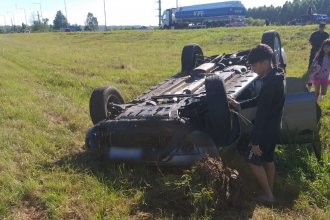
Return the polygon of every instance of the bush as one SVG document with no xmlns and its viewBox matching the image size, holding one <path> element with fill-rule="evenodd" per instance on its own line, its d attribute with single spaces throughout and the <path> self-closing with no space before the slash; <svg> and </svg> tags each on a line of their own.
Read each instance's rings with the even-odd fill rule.
<svg viewBox="0 0 330 220">
<path fill-rule="evenodd" d="M 265 25 L 265 20 L 261 19 L 255 19 L 251 17 L 248 17 L 246 20 L 247 24 L 250 26 L 261 26 Z"/>
</svg>

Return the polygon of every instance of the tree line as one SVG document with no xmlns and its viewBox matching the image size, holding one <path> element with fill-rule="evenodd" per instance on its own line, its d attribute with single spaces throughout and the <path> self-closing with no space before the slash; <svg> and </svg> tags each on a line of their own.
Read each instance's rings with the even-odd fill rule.
<svg viewBox="0 0 330 220">
<path fill-rule="evenodd" d="M 268 19 L 271 23 L 276 24 L 287 24 L 291 20 L 300 16 L 308 14 L 308 10 L 311 10 L 312 13 L 325 14 L 330 15 L 330 4 L 329 0 L 293 0 L 292 2 L 286 1 L 284 5 L 282 6 L 275 7 L 272 5 L 268 7 L 264 6 L 251 8 L 247 10 L 247 16 L 245 17 L 250 17 L 254 19 L 261 19 L 265 20 Z"/>
<path fill-rule="evenodd" d="M 67 30 L 82 31 L 83 29 L 86 31 L 94 31 L 98 30 L 98 21 L 96 17 L 91 13 L 89 12 L 85 21 L 85 25 L 81 26 L 76 24 L 70 25 L 67 19 L 61 11 L 57 11 L 57 12 L 53 21 L 53 24 L 49 24 L 49 20 L 50 19 L 46 18 L 41 19 L 38 13 L 37 18 L 38 19 L 33 19 L 32 24 L 31 26 L 26 25 L 28 24 L 22 23 L 22 25 L 15 25 L 3 27 L 0 31 L 1 32 L 23 32 L 27 31 L 40 32 L 44 32 L 54 30 Z"/>
</svg>

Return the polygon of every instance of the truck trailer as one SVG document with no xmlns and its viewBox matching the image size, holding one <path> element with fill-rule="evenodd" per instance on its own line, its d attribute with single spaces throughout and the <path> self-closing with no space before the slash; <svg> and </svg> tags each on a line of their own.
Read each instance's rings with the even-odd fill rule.
<svg viewBox="0 0 330 220">
<path fill-rule="evenodd" d="M 180 7 L 176 8 L 167 9 L 163 12 L 162 19 L 162 29 L 173 29 L 196 28 L 209 27 L 232 26 L 246 26 L 245 15 L 246 17 L 246 9 L 243 4 L 239 1 L 229 1 L 225 2 L 221 2 Z"/>
</svg>

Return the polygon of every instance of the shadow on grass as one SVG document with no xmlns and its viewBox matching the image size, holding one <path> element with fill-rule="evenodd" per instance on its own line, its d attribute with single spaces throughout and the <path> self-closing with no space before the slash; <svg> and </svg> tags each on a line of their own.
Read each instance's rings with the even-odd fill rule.
<svg viewBox="0 0 330 220">
<path fill-rule="evenodd" d="M 312 144 L 302 144 L 298 145 L 292 144 L 285 146 L 279 146 L 276 151 L 277 159 L 277 167 L 278 179 L 277 186 L 275 186 L 275 193 L 278 194 L 280 200 L 284 207 L 294 208 L 296 204 L 296 199 L 301 195 L 307 196 L 307 202 L 310 204 L 314 204 L 316 207 L 323 208 L 328 205 L 330 205 L 329 200 L 329 189 L 323 190 L 323 188 L 329 188 L 326 186 L 319 185 L 320 188 L 316 188 L 315 182 L 320 182 L 324 181 L 330 170 L 328 166 L 325 166 L 318 162 Z M 323 192 L 320 191 L 321 188 Z"/>
<path fill-rule="evenodd" d="M 139 213 L 143 213 L 150 217 L 155 218 L 161 217 L 170 218 L 185 218 L 190 217 L 201 218 L 206 217 L 210 218 L 248 219 L 252 217 L 257 204 L 251 200 L 258 188 L 256 182 L 238 154 L 233 154 L 234 156 L 226 158 L 227 161 L 233 160 L 240 161 L 237 163 L 226 163 L 231 167 L 235 168 L 240 172 L 243 183 L 242 191 L 239 203 L 232 207 L 224 205 L 223 207 L 219 206 L 215 209 L 208 193 L 212 194 L 207 187 L 202 187 L 200 183 L 195 183 L 189 182 L 190 169 L 176 168 L 160 168 L 154 165 L 148 165 L 121 163 L 97 160 L 93 155 L 88 152 L 82 152 L 77 154 L 65 157 L 55 163 L 44 165 L 49 168 L 59 167 L 64 169 L 69 166 L 79 172 L 90 173 L 96 177 L 100 182 L 112 187 L 115 191 L 119 191 L 128 197 L 133 196 L 137 190 L 143 193 L 137 204 L 130 208 L 132 217 Z M 271 208 L 281 213 L 286 210 L 294 207 L 296 200 L 301 192 L 307 190 L 306 179 L 311 181 L 315 180 L 317 173 L 316 167 L 318 161 L 311 159 L 312 151 L 311 145 L 303 146 L 289 145 L 291 146 L 278 146 L 276 154 L 277 175 L 274 190 L 279 202 Z"/>
<path fill-rule="evenodd" d="M 89 173 L 96 177 L 99 181 L 127 197 L 133 197 L 137 191 L 143 192 L 141 198 L 130 208 L 132 216 L 136 216 L 140 213 L 144 213 L 149 215 L 153 218 L 189 218 L 191 217 L 196 218 L 224 216 L 236 219 L 247 219 L 252 217 L 255 207 L 255 203 L 243 200 L 234 206 L 225 204 L 215 207 L 213 203 L 212 190 L 208 186 L 204 186 L 199 182 L 188 181 L 191 176 L 191 169 L 174 167 L 169 168 L 152 165 L 128 163 L 120 163 L 98 160 L 94 155 L 87 151 L 84 151 L 79 153 L 61 158 L 60 160 L 54 163 L 45 164 L 45 169 L 53 169 L 54 167 L 62 169 L 66 169 L 70 167 L 78 172 Z"/>
</svg>

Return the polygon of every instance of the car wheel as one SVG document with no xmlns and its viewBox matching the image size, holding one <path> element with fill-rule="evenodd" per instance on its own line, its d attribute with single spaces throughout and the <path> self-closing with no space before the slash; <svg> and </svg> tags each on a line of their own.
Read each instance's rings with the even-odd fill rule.
<svg viewBox="0 0 330 220">
<path fill-rule="evenodd" d="M 210 129 L 210 133 L 212 137 L 215 141 L 217 145 L 224 146 L 228 145 L 229 138 L 231 134 L 232 129 L 231 116 L 228 104 L 227 97 L 223 81 L 220 77 L 216 75 L 208 76 L 205 81 L 206 97 L 208 109 Z"/>
<path fill-rule="evenodd" d="M 95 89 L 92 94 L 90 100 L 89 106 L 90 110 L 90 114 L 93 124 L 95 124 L 103 120 L 113 117 L 114 113 L 112 107 L 111 109 L 111 104 L 113 103 L 117 104 L 121 104 L 125 103 L 120 93 L 116 88 L 108 86 L 104 87 L 100 87 Z"/>
<path fill-rule="evenodd" d="M 181 60 L 182 67 L 181 72 L 186 73 L 188 73 L 196 67 L 198 66 L 199 60 L 198 56 L 203 56 L 203 52 L 201 48 L 198 44 L 191 44 L 185 46 L 182 51 Z"/>
<path fill-rule="evenodd" d="M 282 68 L 285 68 L 285 65 L 282 54 L 282 49 L 280 36 L 278 32 L 274 31 L 268 31 L 263 34 L 261 43 L 265 44 L 271 47 L 273 50 L 274 51 L 273 64 Z"/>
</svg>

